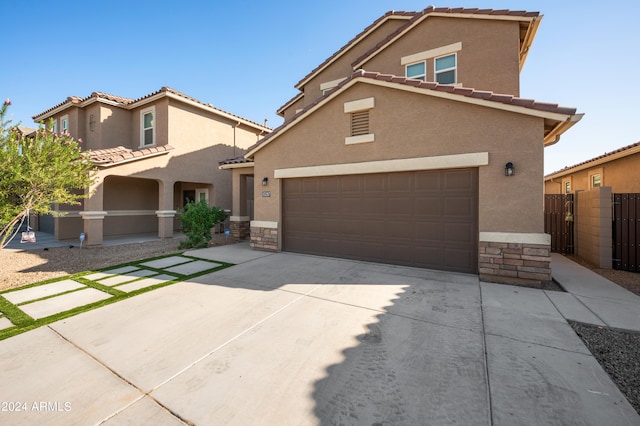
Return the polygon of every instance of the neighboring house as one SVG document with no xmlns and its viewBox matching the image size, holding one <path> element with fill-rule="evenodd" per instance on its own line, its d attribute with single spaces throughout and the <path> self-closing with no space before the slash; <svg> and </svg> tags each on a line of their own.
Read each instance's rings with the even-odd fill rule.
<svg viewBox="0 0 640 426">
<path fill-rule="evenodd" d="M 594 158 L 549 174 L 545 176 L 545 194 L 567 194 L 579 191 L 586 191 L 599 187 L 611 187 L 613 193 L 640 193 L 640 141 Z"/>
<path fill-rule="evenodd" d="M 85 98 L 73 97 L 33 117 L 38 122 L 53 120 L 53 129 L 58 132 L 68 132 L 73 137 L 82 141 L 97 169 L 95 184 L 89 190 L 91 195 L 78 206 L 56 206 L 55 210 L 66 211 L 67 215 L 41 220 L 41 230 L 54 232 L 57 239 L 77 239 L 81 232 L 85 232 L 87 245 L 100 245 L 106 236 L 146 233 L 157 233 L 161 238 L 170 237 L 179 226 L 175 212 L 191 200 L 207 199 L 210 204 L 227 209 L 231 208 L 231 180 L 229 175 L 218 170 L 215 166 L 220 157 L 239 155 L 272 129 L 217 108 L 169 88 L 164 87 L 137 100 L 96 92 Z"/>
<path fill-rule="evenodd" d="M 257 249 L 290 251 L 478 274 L 487 280 L 534 285 L 550 280 L 549 236 L 544 233 L 543 202 L 543 150 L 582 117 L 575 109 L 519 98 L 519 75 L 541 19 L 538 13 L 430 7 L 421 12 L 388 12 L 297 83 L 300 93 L 279 109 L 286 122 L 250 149 L 243 157 L 221 162 L 221 168 L 233 171 L 234 194 L 232 224 L 240 237 L 250 228 L 251 245 Z M 246 179 L 255 175 L 255 217 L 248 215 L 243 201 L 247 196 Z M 507 173 L 506 165 L 516 166 Z"/>
</svg>

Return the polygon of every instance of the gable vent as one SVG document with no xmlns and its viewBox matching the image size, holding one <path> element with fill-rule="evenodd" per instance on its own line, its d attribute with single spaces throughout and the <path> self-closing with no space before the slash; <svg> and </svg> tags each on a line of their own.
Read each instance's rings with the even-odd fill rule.
<svg viewBox="0 0 640 426">
<path fill-rule="evenodd" d="M 363 111 L 351 113 L 351 136 L 356 136 L 365 135 L 369 134 L 369 111 Z"/>
</svg>

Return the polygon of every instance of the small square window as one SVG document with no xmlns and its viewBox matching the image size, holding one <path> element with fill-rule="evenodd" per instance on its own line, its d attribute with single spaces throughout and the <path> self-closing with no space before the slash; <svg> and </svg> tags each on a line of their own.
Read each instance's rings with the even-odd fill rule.
<svg viewBox="0 0 640 426">
<path fill-rule="evenodd" d="M 601 185 L 601 176 L 599 173 L 591 176 L 591 179 L 592 187 L 600 187 Z"/>
<path fill-rule="evenodd" d="M 414 63 L 406 66 L 406 77 L 426 81 L 426 64 L 423 60 L 423 62 Z"/>
<path fill-rule="evenodd" d="M 456 54 L 449 55 L 438 58 L 435 59 L 435 79 L 437 83 L 442 84 L 456 84 Z"/>
</svg>

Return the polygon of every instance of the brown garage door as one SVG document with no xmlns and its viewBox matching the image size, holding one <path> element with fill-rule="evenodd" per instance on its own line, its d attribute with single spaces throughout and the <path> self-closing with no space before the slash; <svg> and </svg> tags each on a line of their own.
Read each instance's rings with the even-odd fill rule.
<svg viewBox="0 0 640 426">
<path fill-rule="evenodd" d="M 478 197 L 477 168 L 448 170 L 285 179 L 283 188 L 283 250 L 288 251 L 469 273 L 477 273 L 477 223 Z"/>
</svg>

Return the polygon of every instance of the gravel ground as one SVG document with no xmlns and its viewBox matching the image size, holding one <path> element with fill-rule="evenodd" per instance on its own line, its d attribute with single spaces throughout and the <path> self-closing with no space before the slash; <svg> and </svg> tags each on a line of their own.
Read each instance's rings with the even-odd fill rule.
<svg viewBox="0 0 640 426">
<path fill-rule="evenodd" d="M 0 291 L 84 271 L 98 269 L 138 260 L 185 251 L 178 249 L 178 245 L 184 238 L 180 239 L 174 238 L 135 244 L 101 247 L 70 248 L 66 247 L 43 249 L 28 251 L 12 251 L 0 250 Z M 215 234 L 210 245 L 221 245 L 227 243 L 223 234 Z"/>
<path fill-rule="evenodd" d="M 640 415 L 640 334 L 623 332 L 600 327 L 571 322 L 571 325 L 603 368 L 609 375 L 634 408 Z"/>
</svg>

